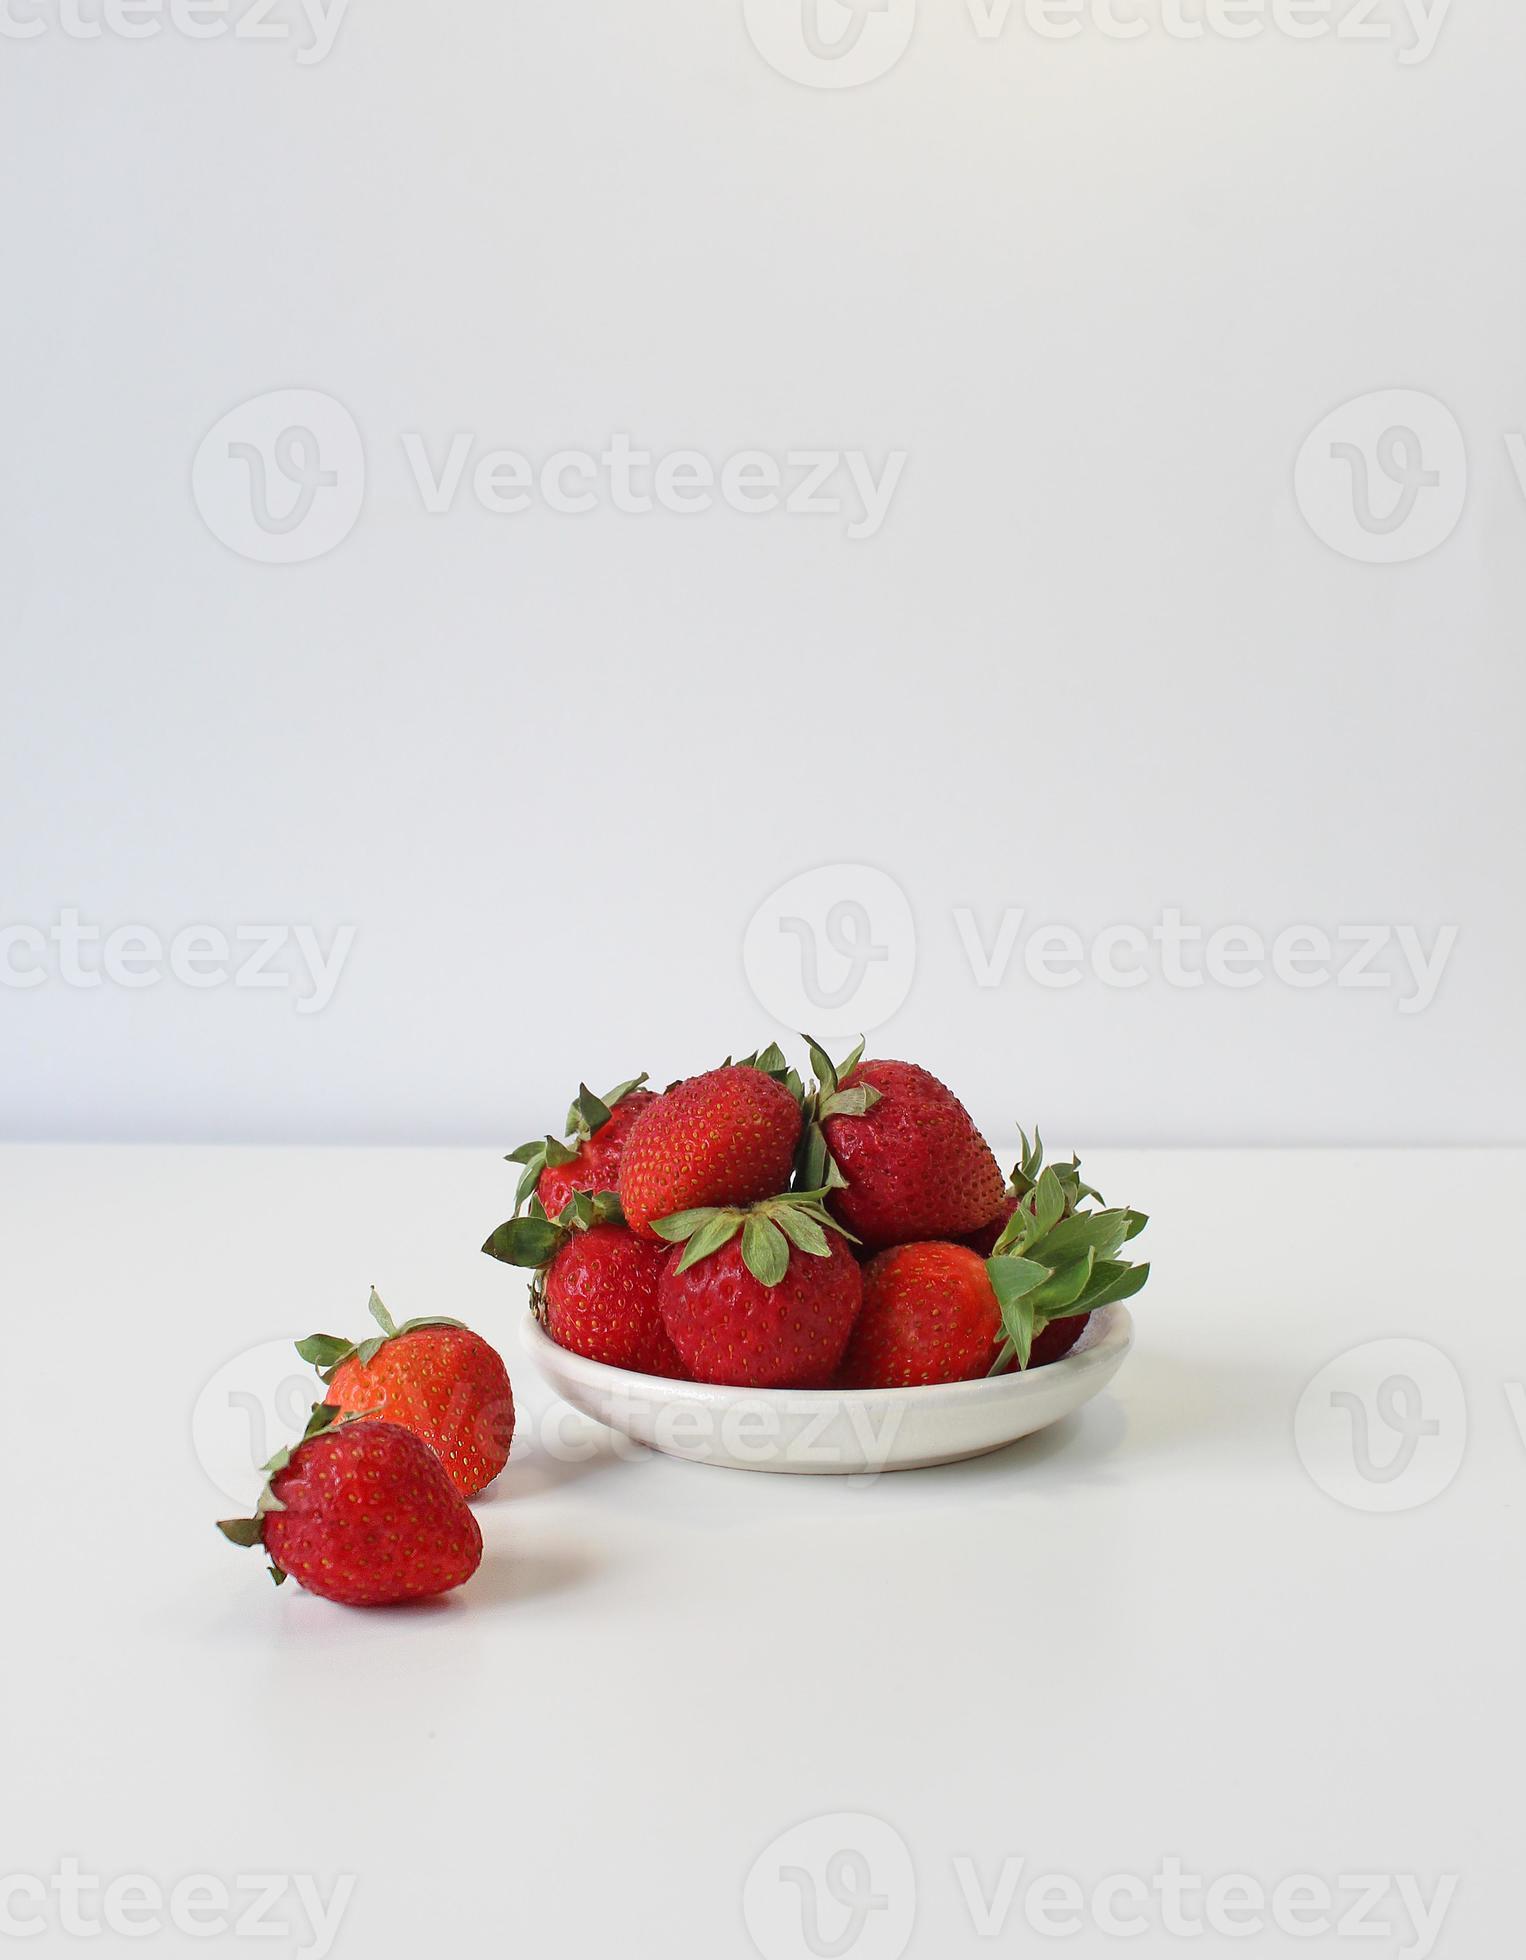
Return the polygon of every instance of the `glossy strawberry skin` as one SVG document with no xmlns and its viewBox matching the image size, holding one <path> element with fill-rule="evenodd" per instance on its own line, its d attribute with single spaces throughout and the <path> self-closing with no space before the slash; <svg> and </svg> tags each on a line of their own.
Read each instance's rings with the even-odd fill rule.
<svg viewBox="0 0 1526 1960">
<path fill-rule="evenodd" d="M 664 1328 L 658 1305 L 659 1280 L 673 1253 L 667 1245 L 642 1239 L 618 1225 L 605 1224 L 574 1232 L 545 1272 L 543 1322 L 549 1336 L 563 1348 L 608 1365 L 665 1378 L 683 1378 L 686 1371 Z"/>
<path fill-rule="evenodd" d="M 880 1099 L 864 1116 L 830 1115 L 822 1125 L 827 1144 L 848 1184 L 829 1199 L 833 1214 L 871 1250 L 912 1242 L 958 1239 L 991 1223 L 1001 1209 L 1006 1188 L 998 1163 L 962 1104 L 937 1078 L 913 1063 L 869 1060 L 843 1079 L 843 1088 L 866 1084 L 880 1091 Z"/>
<path fill-rule="evenodd" d="M 388 1421 L 342 1423 L 298 1445 L 289 1463 L 272 1477 L 271 1492 L 284 1508 L 264 1514 L 264 1545 L 275 1566 L 321 1596 L 349 1606 L 383 1605 L 440 1594 L 459 1586 L 476 1571 L 483 1551 L 478 1523 L 438 1457 L 412 1432 Z"/>
<path fill-rule="evenodd" d="M 549 1217 L 557 1217 L 575 1192 L 614 1191 L 617 1187 L 620 1162 L 627 1136 L 644 1109 L 660 1099 L 654 1091 L 632 1090 L 615 1105 L 608 1120 L 577 1146 L 576 1161 L 560 1166 L 547 1165 L 540 1174 L 535 1192 Z"/>
<path fill-rule="evenodd" d="M 861 1269 L 844 1240 L 829 1233 L 830 1254 L 825 1258 L 793 1250 L 785 1277 L 776 1287 L 764 1287 L 743 1265 L 740 1236 L 682 1273 L 677 1270 L 681 1254 L 675 1252 L 662 1277 L 659 1294 L 664 1325 L 693 1380 L 757 1388 L 818 1388 L 833 1382 L 862 1303 Z"/>
<path fill-rule="evenodd" d="M 514 1429 L 514 1404 L 510 1380 L 500 1355 L 483 1339 L 468 1329 L 428 1326 L 387 1340 L 367 1364 L 356 1355 L 338 1365 L 324 1399 L 349 1414 L 396 1423 L 420 1437 L 441 1460 L 457 1489 L 465 1496 L 475 1495 L 499 1474 L 507 1461 Z"/>
<path fill-rule="evenodd" d="M 864 1302 L 839 1375 L 841 1385 L 859 1388 L 902 1387 L 982 1378 L 989 1373 L 1003 1343 L 1004 1331 L 998 1304 L 982 1257 L 968 1246 L 944 1242 L 918 1242 L 881 1251 L 863 1268 Z"/>
<path fill-rule="evenodd" d="M 802 1122 L 801 1113 L 789 1091 L 756 1068 L 729 1065 L 679 1083 L 646 1107 L 627 1136 L 620 1164 L 618 1194 L 629 1227 L 641 1237 L 657 1239 L 651 1222 L 691 1208 L 743 1205 L 775 1195 L 788 1185 Z"/>
</svg>

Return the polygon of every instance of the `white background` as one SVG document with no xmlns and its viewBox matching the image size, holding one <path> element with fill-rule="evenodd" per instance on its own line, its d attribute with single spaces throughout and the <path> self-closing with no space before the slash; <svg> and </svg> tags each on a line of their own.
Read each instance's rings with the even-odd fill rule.
<svg viewBox="0 0 1526 1960">
<path fill-rule="evenodd" d="M 0 1246 L 9 1309 L 0 1887 L 57 1873 L 354 1878 L 337 1960 L 433 1953 L 806 1960 L 785 1859 L 820 1868 L 855 1832 L 780 1840 L 822 1814 L 867 1812 L 911 1860 L 870 1860 L 887 1907 L 847 1960 L 930 1960 L 1050 1948 L 1020 1918 L 981 1939 L 953 1872 L 1149 1876 L 1171 1855 L 1200 1877 L 1460 1879 L 1437 1960 L 1502 1956 L 1519 1940 L 1521 1515 L 1526 1429 L 1519 1285 L 1499 1248 L 1522 1186 L 1520 1153 L 1148 1151 L 1139 1144 L 1501 1142 L 1521 1136 L 1521 619 L 1526 508 L 1506 439 L 1526 430 L 1519 0 L 1457 0 L 1426 60 L 1392 0 L 1378 41 L 1173 36 L 1044 38 L 1017 8 L 988 40 L 957 0 L 924 0 L 899 61 L 865 86 L 821 90 L 777 72 L 746 31 L 742 0 L 356 0 L 323 61 L 287 0 L 281 40 L 73 37 L 52 0 L 9 0 L 40 36 L 0 39 L 4 419 L 0 499 L 0 958 L 0 1048 Z M 523 1286 L 476 1251 L 509 1202 L 501 1149 L 558 1120 L 576 1083 L 691 1071 L 775 1034 L 860 1020 L 877 1050 L 933 1065 L 1002 1141 L 1027 1119 L 1152 1220 L 1137 1353 L 1078 1418 L 989 1459 L 875 1482 L 724 1474 L 566 1434 L 516 1340 Z M 204 1444 L 207 1424 L 238 1435 L 244 1501 L 276 1423 L 257 1364 L 318 1326 L 355 1333 L 372 1279 L 398 1312 L 458 1314 L 505 1351 L 521 1414 L 510 1466 L 476 1506 L 488 1552 L 468 1588 L 417 1610 L 351 1614 L 264 1576 L 211 1529 L 235 1505 Z M 905 453 L 886 523 L 855 541 L 842 514 L 494 513 L 425 511 L 402 437 L 440 459 L 460 431 L 483 451 L 648 450 Z M 1018 950 L 1001 984 L 982 987 L 956 921 L 1150 930 L 1173 908 L 1199 927 L 1458 929 L 1435 1000 L 1406 1014 L 1400 986 L 1037 984 Z M 97 928 L 354 931 L 334 998 L 304 1014 L 301 986 L 71 985 L 46 935 L 69 912 Z M 331 551 L 275 564 L 227 441 L 274 442 L 285 390 L 321 392 Z M 1363 530 L 1332 444 L 1377 461 L 1397 390 L 1436 480 L 1394 530 Z M 836 1007 L 801 998 L 806 967 L 861 905 L 876 959 Z M 1383 1940 L 1255 1941 L 1234 1951 L 1416 1958 L 1397 1929 Z M 304 1943 L 165 1936 L 132 1951 L 303 1953 Z M 163 1149 L 173 1141 L 466 1145 L 463 1149 Z M 1087 1933 L 1056 1948 L 1087 1959 L 1180 1946 Z"/>
<path fill-rule="evenodd" d="M 916 928 L 915 984 L 873 1046 L 933 1065 L 995 1130 L 1037 1118 L 1067 1142 L 1510 1140 L 1521 1133 L 1520 612 L 1526 510 L 1505 437 L 1526 427 L 1519 86 L 1526 20 L 1509 0 L 1454 6 L 1426 60 L 1396 0 L 1375 16 L 1388 40 L 1176 38 L 1152 4 L 1144 37 L 1047 39 L 1016 10 L 990 39 L 963 6 L 924 6 L 902 59 L 868 86 L 823 91 L 776 73 L 748 36 L 737 0 L 420 7 L 357 0 L 323 61 L 290 0 L 284 41 L 72 38 L 55 12 L 13 0 L 40 37 L 2 41 L 6 400 L 0 601 L 0 924 L 225 928 L 269 922 L 356 934 L 332 1002 L 303 1015 L 296 991 L 43 983 L 2 989 L 5 1133 L 15 1137 L 514 1141 L 557 1120 L 580 1075 L 601 1086 L 644 1066 L 664 1082 L 785 1030 L 749 988 L 742 936 L 766 895 L 812 866 L 868 863 L 904 890 Z M 906 453 L 880 532 L 853 542 L 834 515 L 488 513 L 465 485 L 449 514 L 427 514 L 401 444 L 416 433 L 436 466 L 459 431 L 484 450 L 673 449 Z M 1170 906 L 1204 928 L 1378 923 L 1460 931 L 1433 1004 L 1401 1013 L 1402 988 L 1105 986 L 1039 987 L 1016 953 L 1001 985 L 977 986 L 953 916 L 963 906 L 990 946 L 1005 907 L 1035 924 L 1154 926 Z M 332 395 L 359 425 L 367 469 L 361 518 L 335 550 L 302 565 L 253 562 L 215 540 L 191 496 L 192 458 L 213 424 L 251 398 L 294 387 Z M 1294 500 L 1294 458 L 1316 423 L 1351 399 L 1394 388 L 1432 395 L 1462 426 L 1468 474 L 1424 495 L 1464 503 L 1450 537 L 1420 560 L 1368 565 L 1322 543 Z"/>
</svg>

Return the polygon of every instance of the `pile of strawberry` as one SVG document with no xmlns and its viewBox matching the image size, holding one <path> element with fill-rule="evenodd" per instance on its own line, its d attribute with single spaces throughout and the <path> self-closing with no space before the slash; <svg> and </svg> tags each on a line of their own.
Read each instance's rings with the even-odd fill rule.
<svg viewBox="0 0 1526 1960">
<path fill-rule="evenodd" d="M 996 1159 L 958 1098 L 926 1070 L 910 1062 L 863 1060 L 863 1044 L 839 1067 L 807 1037 L 816 1080 L 808 1088 L 777 1046 L 652 1093 L 641 1075 L 601 1099 L 582 1089 L 568 1116 L 565 1141 L 547 1137 L 512 1153 L 521 1170 L 515 1215 L 490 1235 L 483 1251 L 535 1273 L 530 1297 L 544 1330 L 562 1347 L 607 1364 L 655 1376 L 759 1388 L 886 1388 L 961 1381 L 1050 1363 L 1071 1350 L 1094 1310 L 1137 1293 L 1150 1271 L 1119 1256 L 1147 1222 L 1140 1212 L 1107 1208 L 1080 1176 L 1078 1162 L 1046 1167 L 1037 1132 L 1005 1185 Z"/>
<path fill-rule="evenodd" d="M 252 1517 L 221 1521 L 220 1528 L 236 1545 L 264 1548 L 277 1585 L 294 1576 L 309 1591 L 350 1606 L 391 1604 L 452 1590 L 474 1574 L 483 1556 L 482 1533 L 466 1501 L 496 1477 L 507 1461 L 514 1428 L 514 1399 L 503 1360 L 488 1343 L 457 1320 L 427 1316 L 397 1325 L 373 1289 L 369 1307 L 380 1332 L 356 1343 L 320 1333 L 296 1344 L 300 1356 L 315 1367 L 326 1391 L 297 1443 L 280 1451 L 265 1467 L 267 1479 Z"/>
<path fill-rule="evenodd" d="M 492 1234 L 483 1251 L 534 1272 L 532 1302 L 549 1336 L 570 1351 L 641 1374 L 757 1388 L 901 1387 L 966 1380 L 1052 1362 L 1071 1350 L 1093 1310 L 1137 1293 L 1150 1271 L 1118 1256 L 1147 1222 L 1137 1211 L 1108 1209 L 1072 1163 L 1046 1167 L 1037 1131 L 1006 1186 L 995 1158 L 957 1097 L 920 1066 L 863 1059 L 861 1046 L 839 1069 L 810 1041 L 816 1078 L 809 1090 L 776 1047 L 652 1093 L 642 1075 L 600 1099 L 583 1088 L 568 1115 L 565 1140 L 547 1137 L 512 1153 L 521 1170 L 515 1215 Z M 299 1441 L 272 1459 L 254 1514 L 219 1526 L 238 1545 L 264 1548 L 272 1575 L 348 1605 L 389 1604 L 449 1591 L 471 1577 L 482 1560 L 482 1533 L 467 1504 L 507 1462 L 515 1422 L 512 1389 L 500 1355 L 457 1320 L 423 1317 L 397 1325 L 373 1290 L 370 1309 L 379 1331 L 357 1343 L 321 1333 L 297 1344 L 325 1388 Z"/>
</svg>

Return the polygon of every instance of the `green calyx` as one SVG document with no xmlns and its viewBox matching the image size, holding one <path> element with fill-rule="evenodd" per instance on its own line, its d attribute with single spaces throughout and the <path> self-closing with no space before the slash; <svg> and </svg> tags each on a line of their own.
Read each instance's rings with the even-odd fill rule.
<svg viewBox="0 0 1526 1960">
<path fill-rule="evenodd" d="M 728 1056 L 722 1066 L 752 1067 L 787 1089 L 799 1106 L 804 1107 L 806 1094 L 803 1082 L 797 1070 L 792 1067 L 776 1042 L 771 1042 L 768 1046 L 735 1062 Z"/>
<path fill-rule="evenodd" d="M 842 1188 L 846 1182 L 828 1148 L 822 1125 L 830 1117 L 861 1117 L 882 1099 L 880 1091 L 867 1084 L 841 1086 L 862 1060 L 865 1044 L 863 1037 L 843 1062 L 835 1065 L 823 1047 L 809 1035 L 804 1035 L 816 1080 L 803 1102 L 804 1120 L 795 1173 L 797 1183 L 808 1188 Z"/>
<path fill-rule="evenodd" d="M 1025 1130 L 1019 1129 L 1023 1152 L 1009 1179 L 1008 1192 L 1020 1200 L 1027 1198 L 1033 1191 L 1044 1168 L 1044 1149 L 1039 1131 L 1036 1125 L 1031 1145 Z M 1052 1166 L 1064 1194 L 1067 1213 L 1079 1209 L 1086 1199 L 1094 1199 L 1103 1204 L 1100 1192 L 1081 1180 L 1079 1158 L 1073 1154 L 1070 1163 Z"/>
<path fill-rule="evenodd" d="M 779 1285 L 788 1272 L 792 1249 L 813 1257 L 830 1258 L 829 1230 L 848 1240 L 853 1238 L 824 1208 L 828 1187 L 790 1192 L 747 1207 L 695 1208 L 653 1221 L 652 1228 L 662 1239 L 685 1247 L 674 1271 L 683 1272 L 709 1257 L 741 1234 L 741 1257 L 749 1273 L 765 1288 Z"/>
<path fill-rule="evenodd" d="M 329 1429 L 359 1418 L 347 1416 L 336 1406 L 325 1403 L 315 1403 L 299 1442 L 282 1448 L 263 1466 L 265 1480 L 252 1517 L 218 1520 L 217 1528 L 229 1541 L 242 1548 L 264 1546 L 265 1520 L 269 1513 L 283 1510 L 285 1506 L 274 1495 L 272 1485 L 274 1477 L 289 1464 L 303 1443 Z M 284 1584 L 287 1574 L 271 1560 L 269 1569 L 273 1582 L 278 1585 Z"/>
<path fill-rule="evenodd" d="M 423 1328 L 438 1327 L 464 1329 L 465 1323 L 445 1316 L 426 1316 L 413 1318 L 398 1326 L 373 1287 L 370 1294 L 369 1312 L 382 1332 L 356 1344 L 328 1334 L 315 1334 L 295 1344 L 299 1356 L 317 1369 L 321 1380 L 328 1385 L 343 1362 L 355 1357 L 364 1369 L 389 1341 Z"/>
<path fill-rule="evenodd" d="M 576 1192 L 555 1219 L 549 1218 L 538 1198 L 532 1199 L 526 1215 L 513 1217 L 491 1233 L 481 1248 L 486 1255 L 521 1268 L 544 1269 L 574 1234 L 600 1224 L 625 1223 L 616 1193 L 608 1191 L 596 1193 Z"/>
<path fill-rule="evenodd" d="M 1147 1216 L 1129 1209 L 1086 1209 L 1087 1201 L 1098 1195 L 1079 1180 L 1078 1165 L 1044 1167 L 1037 1130 L 1032 1147 L 1023 1133 L 1023 1162 L 1014 1173 L 1013 1189 L 1020 1201 L 986 1264 L 1007 1336 L 989 1373 L 1001 1374 L 1015 1355 L 1021 1369 L 1027 1368 L 1035 1338 L 1053 1320 L 1087 1315 L 1098 1308 L 1133 1297 L 1147 1281 L 1151 1267 L 1119 1258 L 1122 1248 L 1145 1228 Z"/>
<path fill-rule="evenodd" d="M 547 1167 L 560 1168 L 575 1161 L 581 1146 L 609 1121 L 615 1109 L 624 1098 L 647 1083 L 648 1076 L 645 1072 L 622 1083 L 600 1098 L 582 1084 L 568 1111 L 564 1134 L 575 1141 L 569 1144 L 549 1135 L 526 1143 L 507 1155 L 506 1161 L 522 1166 L 515 1201 L 516 1215 L 534 1192 L 542 1172 Z"/>
</svg>

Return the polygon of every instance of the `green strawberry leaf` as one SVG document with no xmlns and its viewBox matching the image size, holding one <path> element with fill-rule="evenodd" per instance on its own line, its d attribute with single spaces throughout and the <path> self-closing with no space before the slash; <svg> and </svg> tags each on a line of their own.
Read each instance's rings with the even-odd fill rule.
<svg viewBox="0 0 1526 1960">
<path fill-rule="evenodd" d="M 568 1135 L 576 1134 L 581 1138 L 587 1138 L 610 1119 L 612 1112 L 610 1105 L 591 1091 L 585 1083 L 580 1083 L 578 1095 L 570 1106 L 564 1128 Z"/>
<path fill-rule="evenodd" d="M 547 1265 L 565 1241 L 565 1230 L 550 1222 L 543 1214 L 538 1218 L 531 1216 L 511 1219 L 498 1227 L 483 1244 L 482 1251 L 495 1259 L 520 1267 L 538 1268 Z"/>
<path fill-rule="evenodd" d="M 853 1049 L 836 1071 L 839 1083 L 850 1076 L 862 1060 L 866 1046 L 866 1038 L 861 1036 Z"/>
<path fill-rule="evenodd" d="M 882 1099 L 882 1093 L 867 1083 L 844 1090 L 839 1088 L 823 1098 L 819 1107 L 819 1121 L 835 1116 L 863 1116 Z"/>
<path fill-rule="evenodd" d="M 1004 1310 L 1008 1301 L 1025 1297 L 1033 1293 L 1053 1276 L 1051 1268 L 1036 1261 L 1017 1256 L 994 1256 L 984 1262 L 1000 1307 Z"/>
<path fill-rule="evenodd" d="M 823 1134 L 815 1120 L 805 1124 L 798 1150 L 794 1175 L 796 1185 L 801 1188 L 816 1189 L 826 1185 L 831 1158 Z"/>
<path fill-rule="evenodd" d="M 1083 1294 L 1091 1278 L 1097 1255 L 1088 1247 L 1083 1256 L 1068 1265 L 1058 1268 L 1051 1279 L 1035 1290 L 1031 1297 L 1036 1311 L 1046 1319 L 1067 1308 Z"/>
<path fill-rule="evenodd" d="M 1065 1195 L 1053 1168 L 1047 1168 L 1041 1173 L 1034 1190 L 1035 1239 L 1044 1237 L 1060 1222 L 1065 1210 Z"/>
<path fill-rule="evenodd" d="M 776 1225 L 798 1249 L 812 1256 L 830 1257 L 830 1245 L 823 1227 L 809 1211 L 797 1206 L 781 1206 L 773 1214 Z"/>
<path fill-rule="evenodd" d="M 262 1543 L 264 1532 L 263 1517 L 256 1516 L 249 1518 L 240 1518 L 218 1521 L 217 1528 L 233 1543 L 246 1549 Z"/>
<path fill-rule="evenodd" d="M 802 1034 L 802 1038 L 806 1043 L 814 1072 L 823 1095 L 830 1096 L 839 1087 L 839 1075 L 824 1048 L 809 1035 Z"/>
<path fill-rule="evenodd" d="M 354 1351 L 354 1343 L 330 1335 L 316 1334 L 294 1344 L 297 1352 L 303 1360 L 321 1371 L 332 1371 Z"/>
<path fill-rule="evenodd" d="M 748 1270 L 761 1285 L 772 1288 L 781 1283 L 788 1272 L 790 1245 L 782 1229 L 763 1215 L 756 1213 L 748 1217 L 743 1227 L 742 1258 Z"/>
<path fill-rule="evenodd" d="M 1123 1262 L 1098 1262 L 1090 1284 L 1077 1303 L 1074 1310 L 1087 1312 L 1131 1298 L 1141 1290 L 1149 1278 L 1151 1268 L 1148 1262 L 1134 1266 Z"/>
<path fill-rule="evenodd" d="M 544 1160 L 545 1144 L 543 1140 L 533 1140 L 520 1146 L 514 1151 L 507 1154 L 505 1161 L 525 1165 L 532 1163 L 541 1164 Z"/>
<path fill-rule="evenodd" d="M 1090 1249 L 1097 1259 L 1110 1260 L 1123 1244 L 1127 1229 L 1127 1216 L 1120 1211 L 1078 1212 L 1059 1223 L 1040 1239 L 1033 1240 L 1031 1250 L 1041 1254 L 1046 1262 L 1056 1266 L 1066 1265 Z"/>
<path fill-rule="evenodd" d="M 720 1249 L 732 1239 L 742 1227 L 742 1217 L 736 1212 L 715 1211 L 688 1239 L 674 1272 L 682 1273 Z"/>
<path fill-rule="evenodd" d="M 1016 1355 L 1020 1370 L 1026 1370 L 1031 1354 L 1032 1345 L 1039 1323 L 1031 1291 L 1002 1302 L 1002 1318 L 1008 1339 Z"/>
<path fill-rule="evenodd" d="M 671 1243 L 677 1243 L 689 1239 L 708 1221 L 717 1214 L 713 1206 L 686 1210 L 651 1221 L 651 1229 L 663 1239 Z"/>
<path fill-rule="evenodd" d="M 370 1292 L 368 1309 L 373 1319 L 381 1329 L 384 1337 L 394 1337 L 398 1331 L 396 1324 L 380 1298 L 374 1286 Z"/>
</svg>

